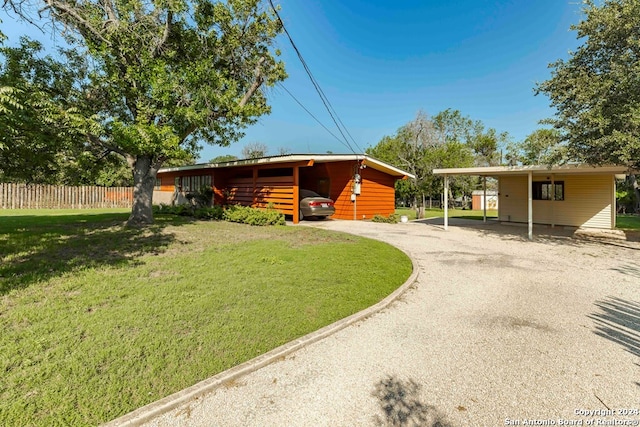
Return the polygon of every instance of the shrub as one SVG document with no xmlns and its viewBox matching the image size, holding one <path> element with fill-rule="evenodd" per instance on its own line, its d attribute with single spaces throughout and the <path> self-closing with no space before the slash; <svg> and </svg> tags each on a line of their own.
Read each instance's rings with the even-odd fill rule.
<svg viewBox="0 0 640 427">
<path fill-rule="evenodd" d="M 193 212 L 193 216 L 198 219 L 217 220 L 222 220 L 224 211 L 221 206 L 214 206 L 212 207 L 206 207 L 196 208 Z"/>
<path fill-rule="evenodd" d="M 158 205 L 154 205 L 153 210 L 154 214 L 160 213 L 165 214 L 183 216 L 193 216 L 193 210 L 191 206 L 187 205 L 171 205 L 162 204 Z"/>
<path fill-rule="evenodd" d="M 285 225 L 284 215 L 278 211 L 273 209 L 262 209 L 247 207 L 239 205 L 233 205 L 226 208 L 223 213 L 222 218 L 227 221 L 259 226 L 272 225 Z"/>
<path fill-rule="evenodd" d="M 384 216 L 379 214 L 375 214 L 372 218 L 371 220 L 372 222 L 385 223 L 398 223 L 399 221 L 399 217 L 398 215 L 394 213 L 395 214 L 391 214 L 387 217 Z"/>
<path fill-rule="evenodd" d="M 213 198 L 213 189 L 209 186 L 204 185 L 198 190 L 187 193 L 185 196 L 190 203 L 195 209 L 209 207 L 211 206 Z"/>
<path fill-rule="evenodd" d="M 239 205 L 233 205 L 223 208 L 219 206 L 207 207 L 195 207 L 188 204 L 176 205 L 174 206 L 162 204 L 153 206 L 154 213 L 193 217 L 202 220 L 225 220 L 231 222 L 243 223 L 251 225 L 261 226 L 272 225 L 285 225 L 285 219 L 283 214 L 273 208 L 261 209 L 246 207 Z"/>
<path fill-rule="evenodd" d="M 207 207 L 196 207 L 186 204 L 170 206 L 172 205 L 159 204 L 161 205 L 154 205 L 153 208 L 154 214 L 164 214 L 182 216 L 187 216 L 205 220 L 221 220 L 223 216 L 223 208 L 219 206 Z"/>
</svg>

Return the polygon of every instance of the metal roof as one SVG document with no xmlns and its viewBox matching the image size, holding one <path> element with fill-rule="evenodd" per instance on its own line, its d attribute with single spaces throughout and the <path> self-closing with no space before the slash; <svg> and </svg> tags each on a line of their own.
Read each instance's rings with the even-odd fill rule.
<svg viewBox="0 0 640 427">
<path fill-rule="evenodd" d="M 323 163 L 341 161 L 362 161 L 364 165 L 388 174 L 393 176 L 415 178 L 414 175 L 365 154 L 288 154 L 288 155 L 264 157 L 253 159 L 247 159 L 216 163 L 204 163 L 178 167 L 161 168 L 158 172 L 160 173 L 210 169 L 228 168 L 246 166 L 311 161 L 315 163 Z"/>
<path fill-rule="evenodd" d="M 530 172 L 534 175 L 543 175 L 552 173 L 571 174 L 583 174 L 606 173 L 622 174 L 629 172 L 629 168 L 624 166 L 593 166 L 582 164 L 566 164 L 568 165 L 555 166 L 551 167 L 544 165 L 514 166 L 500 166 L 461 168 L 433 169 L 433 173 L 437 175 L 463 175 L 486 176 L 525 175 Z"/>
</svg>

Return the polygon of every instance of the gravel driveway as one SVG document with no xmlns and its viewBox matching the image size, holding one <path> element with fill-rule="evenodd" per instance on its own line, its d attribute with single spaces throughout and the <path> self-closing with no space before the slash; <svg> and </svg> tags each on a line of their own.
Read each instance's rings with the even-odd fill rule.
<svg viewBox="0 0 640 427">
<path fill-rule="evenodd" d="M 525 239 L 526 229 L 495 225 L 450 228 L 449 232 L 429 223 L 388 224 L 342 221 L 325 221 L 306 224 L 329 229 L 344 231 L 389 242 L 411 255 L 419 269 L 418 281 L 392 305 L 378 313 L 154 419 L 147 426 L 485 426 L 512 425 L 602 425 L 601 420 L 640 422 L 640 383 L 640 244 L 621 240 L 538 236 L 533 243 Z M 609 413 L 627 408 L 631 413 Z"/>
</svg>

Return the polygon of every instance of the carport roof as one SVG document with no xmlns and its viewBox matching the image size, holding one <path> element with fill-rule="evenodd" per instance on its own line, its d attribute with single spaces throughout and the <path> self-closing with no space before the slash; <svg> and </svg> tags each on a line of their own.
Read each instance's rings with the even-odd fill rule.
<svg viewBox="0 0 640 427">
<path fill-rule="evenodd" d="M 159 170 L 160 173 L 186 171 L 206 169 L 228 168 L 246 166 L 280 164 L 278 163 L 311 162 L 310 166 L 315 163 L 322 163 L 344 161 L 359 161 L 369 167 L 399 178 L 415 178 L 415 176 L 407 172 L 365 154 L 291 154 L 289 155 L 265 157 L 253 159 L 246 159 L 227 162 L 213 163 L 204 163 L 191 165 L 187 166 L 163 168 Z"/>
<path fill-rule="evenodd" d="M 530 172 L 534 175 L 543 175 L 552 173 L 571 174 L 585 174 L 604 173 L 625 174 L 629 172 L 628 168 L 624 166 L 593 166 L 581 164 L 571 164 L 569 165 L 555 166 L 551 167 L 543 165 L 517 166 L 500 166 L 484 167 L 462 168 L 434 169 L 432 174 L 439 175 L 461 175 L 484 176 L 526 175 Z"/>
</svg>

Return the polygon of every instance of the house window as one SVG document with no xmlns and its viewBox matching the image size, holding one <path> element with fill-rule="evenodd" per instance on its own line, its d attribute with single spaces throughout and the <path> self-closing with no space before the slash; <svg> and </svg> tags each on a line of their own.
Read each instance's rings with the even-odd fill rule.
<svg viewBox="0 0 640 427">
<path fill-rule="evenodd" d="M 211 175 L 206 175 L 204 176 L 191 176 L 179 177 L 175 178 L 175 184 L 176 190 L 186 192 L 191 192 L 200 191 L 204 187 L 211 187 Z"/>
<path fill-rule="evenodd" d="M 551 181 L 537 181 L 532 183 L 533 200 L 564 200 L 564 181 L 555 181 L 552 185 Z M 553 189 L 555 185 L 555 196 L 554 198 Z"/>
<path fill-rule="evenodd" d="M 161 178 L 156 178 L 154 186 L 155 191 L 156 190 L 160 190 L 161 188 L 162 182 Z"/>
</svg>

